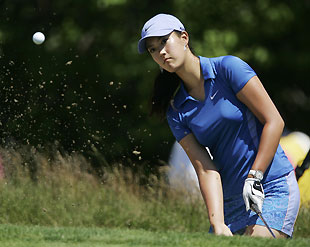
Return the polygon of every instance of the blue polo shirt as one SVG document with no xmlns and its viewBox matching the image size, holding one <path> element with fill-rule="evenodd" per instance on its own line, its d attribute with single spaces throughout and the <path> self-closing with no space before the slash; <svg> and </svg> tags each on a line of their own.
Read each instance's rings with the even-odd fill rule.
<svg viewBox="0 0 310 247">
<path fill-rule="evenodd" d="M 221 56 L 223 57 L 210 58 L 200 57 L 200 64 L 204 78 L 205 99 L 202 101 L 197 100 L 188 94 L 182 82 L 173 102 L 169 107 L 167 113 L 167 121 L 177 142 L 190 133 L 194 135 L 200 144 L 209 148 L 213 157 L 213 161 L 217 168 L 221 176 L 222 180 L 224 199 L 234 195 L 242 193 L 244 183 L 249 171 L 252 166 L 256 156 L 263 126 L 251 111 L 242 102 L 237 99 L 236 95 L 252 77 L 256 75 L 253 69 L 246 63 L 239 58 L 232 56 Z M 267 182 L 282 176 L 293 170 L 293 166 L 289 162 L 280 145 L 279 145 L 272 161 L 265 173 L 263 183 Z"/>
</svg>

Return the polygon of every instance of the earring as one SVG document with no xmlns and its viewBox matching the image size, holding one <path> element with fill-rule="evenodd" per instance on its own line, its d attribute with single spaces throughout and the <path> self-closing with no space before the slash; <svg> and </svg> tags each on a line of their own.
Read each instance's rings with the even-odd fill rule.
<svg viewBox="0 0 310 247">
<path fill-rule="evenodd" d="M 163 74 L 163 68 L 160 66 L 159 66 L 161 74 L 162 72 Z"/>
<path fill-rule="evenodd" d="M 184 52 L 187 48 L 186 45 L 184 45 Z"/>
</svg>

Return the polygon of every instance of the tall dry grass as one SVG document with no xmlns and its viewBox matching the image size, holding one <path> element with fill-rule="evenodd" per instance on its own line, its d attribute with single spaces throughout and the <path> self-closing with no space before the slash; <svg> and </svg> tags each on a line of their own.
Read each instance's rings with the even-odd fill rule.
<svg viewBox="0 0 310 247">
<path fill-rule="evenodd" d="M 104 170 L 102 176 L 98 177 L 92 169 L 90 164 L 82 155 L 61 153 L 56 150 L 48 153 L 39 151 L 30 147 L 0 149 L 4 167 L 5 177 L 0 180 L 0 223 L 64 226 L 96 226 L 141 228 L 155 230 L 207 231 L 209 226 L 205 207 L 199 193 L 192 193 L 184 188 L 173 189 L 169 187 L 164 176 L 150 176 L 146 178 L 142 172 L 135 172 L 118 164 Z M 141 187 L 141 180 L 148 182 Z"/>
</svg>

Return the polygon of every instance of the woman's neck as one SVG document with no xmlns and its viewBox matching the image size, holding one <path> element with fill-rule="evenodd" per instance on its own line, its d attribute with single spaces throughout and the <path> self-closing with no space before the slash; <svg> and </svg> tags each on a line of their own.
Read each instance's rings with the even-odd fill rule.
<svg viewBox="0 0 310 247">
<path fill-rule="evenodd" d="M 194 55 L 189 51 L 188 50 L 188 55 L 182 67 L 178 72 L 177 70 L 177 75 L 181 78 L 185 86 L 188 91 L 189 92 L 196 89 L 200 89 L 203 84 L 204 81 L 200 65 L 200 59 Z"/>
</svg>

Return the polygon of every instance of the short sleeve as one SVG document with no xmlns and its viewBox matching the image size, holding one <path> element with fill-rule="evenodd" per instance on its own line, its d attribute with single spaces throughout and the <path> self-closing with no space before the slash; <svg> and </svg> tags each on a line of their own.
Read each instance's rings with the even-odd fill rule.
<svg viewBox="0 0 310 247">
<path fill-rule="evenodd" d="M 222 61 L 221 67 L 223 71 L 225 78 L 232 88 L 236 95 L 239 91 L 240 91 L 251 78 L 256 75 L 255 71 L 245 62 L 239 58 L 234 56 L 225 56 Z"/>
<path fill-rule="evenodd" d="M 178 142 L 183 138 L 190 133 L 191 133 L 191 131 L 186 125 L 184 122 L 184 119 L 182 119 L 181 114 L 177 111 L 175 110 L 171 107 L 170 106 L 167 112 L 167 120 L 170 128 L 174 136 Z"/>
</svg>

